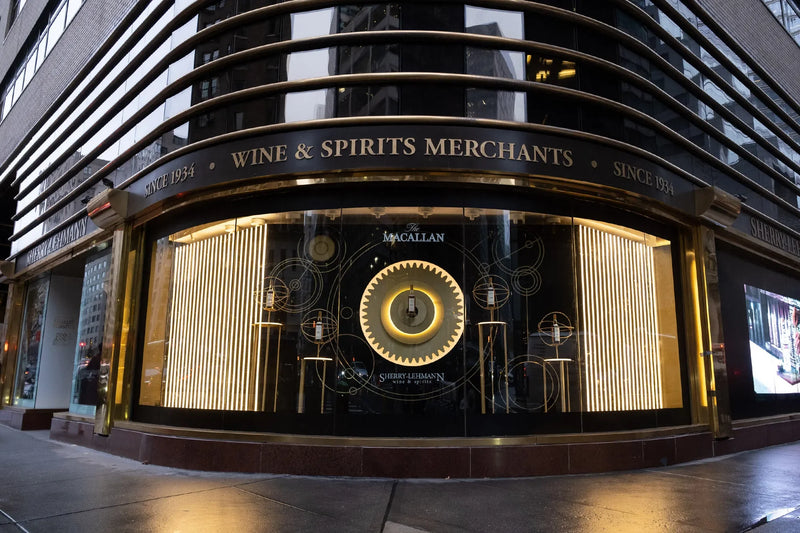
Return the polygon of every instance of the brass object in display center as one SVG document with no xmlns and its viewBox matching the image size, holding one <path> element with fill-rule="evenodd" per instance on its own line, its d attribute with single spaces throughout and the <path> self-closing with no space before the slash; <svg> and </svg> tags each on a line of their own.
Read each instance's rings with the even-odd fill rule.
<svg viewBox="0 0 800 533">
<path fill-rule="evenodd" d="M 459 285 L 451 275 L 437 265 L 423 261 L 406 260 L 389 265 L 372 278 L 362 296 L 359 314 L 362 330 L 367 341 L 380 356 L 394 363 L 406 366 L 420 366 L 432 363 L 448 354 L 461 337 L 464 327 L 464 297 Z"/>
</svg>

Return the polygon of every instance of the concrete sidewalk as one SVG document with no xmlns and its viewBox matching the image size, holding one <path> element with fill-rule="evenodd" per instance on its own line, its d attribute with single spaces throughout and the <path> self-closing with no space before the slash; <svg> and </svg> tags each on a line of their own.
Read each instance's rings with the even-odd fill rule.
<svg viewBox="0 0 800 533">
<path fill-rule="evenodd" d="M 72 445 L 49 441 L 47 432 L 22 432 L 0 425 L 0 533 L 113 531 L 122 532 L 386 532 L 552 532 L 556 531 L 625 532 L 738 532 L 751 530 L 759 533 L 800 531 L 800 442 L 709 460 L 656 469 L 611 474 L 487 480 L 418 480 L 323 478 L 257 474 L 227 474 L 186 471 L 148 465 Z"/>
</svg>

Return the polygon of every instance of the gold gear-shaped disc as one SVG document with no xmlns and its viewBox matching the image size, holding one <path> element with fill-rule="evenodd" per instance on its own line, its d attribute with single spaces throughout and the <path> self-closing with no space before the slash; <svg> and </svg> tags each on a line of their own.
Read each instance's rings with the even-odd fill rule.
<svg viewBox="0 0 800 533">
<path fill-rule="evenodd" d="M 367 286 L 361 298 L 359 315 L 362 331 L 367 341 L 380 356 L 394 363 L 406 366 L 422 366 L 436 361 L 448 354 L 459 340 L 464 330 L 464 297 L 459 285 L 451 275 L 436 265 L 425 261 L 407 260 L 389 265 L 374 276 Z M 414 313 L 409 313 L 409 297 L 412 293 L 414 298 Z"/>
</svg>

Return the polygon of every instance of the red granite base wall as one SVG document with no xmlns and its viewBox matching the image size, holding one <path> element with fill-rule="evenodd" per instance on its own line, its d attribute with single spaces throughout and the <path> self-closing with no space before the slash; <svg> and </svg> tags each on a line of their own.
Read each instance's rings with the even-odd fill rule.
<svg viewBox="0 0 800 533">
<path fill-rule="evenodd" d="M 65 409 L 32 409 L 9 406 L 4 406 L 0 411 L 0 424 L 6 425 L 17 429 L 26 431 L 31 430 L 42 430 L 51 428 L 51 420 L 55 412 L 63 411 Z"/>
<path fill-rule="evenodd" d="M 50 438 L 93 448 L 146 463 L 194 470 L 312 475 L 405 478 L 448 478 L 525 477 L 529 476 L 594 473 L 658 467 L 800 440 L 800 419 L 790 418 L 735 428 L 733 438 L 716 442 L 708 432 L 639 439 L 606 441 L 571 443 L 485 446 L 471 446 L 467 440 L 463 446 L 361 446 L 343 442 L 342 446 L 192 438 L 157 434 L 123 428 L 114 428 L 108 437 L 94 435 L 92 423 L 55 417 L 52 421 Z"/>
</svg>

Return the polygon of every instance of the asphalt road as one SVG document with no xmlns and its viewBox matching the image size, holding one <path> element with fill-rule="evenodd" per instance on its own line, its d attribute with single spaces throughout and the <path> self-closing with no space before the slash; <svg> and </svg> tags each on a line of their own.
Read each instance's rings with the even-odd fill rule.
<svg viewBox="0 0 800 533">
<path fill-rule="evenodd" d="M 736 455 L 663 468 L 607 474 L 510 479 L 462 480 L 411 480 L 305 477 L 280 475 L 203 473 L 154 466 L 47 439 L 47 432 L 22 432 L 0 425 L 0 532 L 187 532 L 384 532 L 388 533 L 439 532 L 654 532 L 800 532 L 800 442 Z"/>
</svg>

